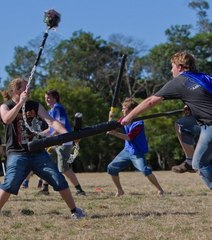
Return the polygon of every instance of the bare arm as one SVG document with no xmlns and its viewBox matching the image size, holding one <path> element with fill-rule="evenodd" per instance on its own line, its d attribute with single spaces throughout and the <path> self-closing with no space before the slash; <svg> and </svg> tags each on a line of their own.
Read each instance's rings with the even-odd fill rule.
<svg viewBox="0 0 212 240">
<path fill-rule="evenodd" d="M 145 112 L 153 107 L 157 104 L 159 104 L 162 100 L 163 102 L 163 97 L 155 96 L 151 96 L 149 97 L 143 101 L 135 108 L 126 116 L 122 119 L 121 124 L 123 125 L 127 125 L 138 115 Z"/>
<path fill-rule="evenodd" d="M 49 127 L 53 128 L 54 130 L 60 134 L 67 133 L 67 131 L 63 125 L 58 121 L 51 117 L 45 109 L 41 104 L 39 104 L 38 115 L 44 120 L 45 120 Z"/>
<path fill-rule="evenodd" d="M 128 140 L 129 142 L 130 139 L 127 134 L 122 133 L 114 130 L 110 131 L 108 131 L 107 134 L 112 135 L 120 139 L 124 140 Z"/>
<path fill-rule="evenodd" d="M 50 128 L 48 126 L 48 128 L 44 130 L 41 132 L 39 132 L 39 135 L 44 136 L 49 136 L 50 134 Z"/>
<path fill-rule="evenodd" d="M 0 108 L 1 117 L 2 121 L 6 124 L 8 124 L 12 123 L 18 114 L 23 105 L 27 100 L 29 95 L 26 91 L 25 91 L 21 93 L 19 101 L 12 109 L 9 109 L 7 105 L 6 104 L 2 104 Z"/>
</svg>

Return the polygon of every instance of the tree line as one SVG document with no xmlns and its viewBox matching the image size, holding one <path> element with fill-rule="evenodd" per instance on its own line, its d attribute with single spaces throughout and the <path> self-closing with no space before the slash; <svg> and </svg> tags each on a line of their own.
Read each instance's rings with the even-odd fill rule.
<svg viewBox="0 0 212 240">
<path fill-rule="evenodd" d="M 154 93 L 166 82 L 171 79 L 170 64 L 170 58 L 175 52 L 187 50 L 196 56 L 198 71 L 211 74 L 212 70 L 212 24 L 208 18 L 209 5 L 207 1 L 201 0 L 189 1 L 188 7 L 197 12 L 197 19 L 196 26 L 188 25 L 175 25 L 166 30 L 167 41 L 147 50 L 143 42 L 124 35 L 116 34 L 111 35 L 107 41 L 88 32 L 82 30 L 74 32 L 69 39 L 59 39 L 57 35 L 51 36 L 47 42 L 32 82 L 32 92 L 31 97 L 45 105 L 44 96 L 45 90 L 56 89 L 61 93 L 61 102 L 67 110 L 73 127 L 74 114 L 82 111 L 84 127 L 107 121 L 120 64 L 120 60 L 123 54 L 128 55 L 119 95 L 119 107 L 125 97 L 133 97 L 140 101 Z M 174 121 L 182 115 L 180 114 L 176 116 L 145 120 L 146 133 L 149 143 L 150 152 L 146 157 L 154 169 L 169 169 L 173 164 L 180 163 L 183 159 L 183 154 L 174 131 Z M 75 171 L 105 171 L 106 167 L 123 145 L 122 141 L 105 134 L 101 134 L 80 140 L 80 153 L 74 164 Z M 15 46 L 13 61 L 6 68 L 9 77 L 4 80 L 4 89 L 10 80 L 17 76 L 28 77 L 37 55 L 37 46 L 43 36 L 29 42 L 27 46 Z M 174 101 L 165 101 L 147 113 L 163 112 L 183 108 L 182 102 Z M 115 114 L 117 118 L 121 116 L 121 112 L 118 108 Z M 1 135 L 3 136 L 3 129 L 1 125 Z"/>
</svg>

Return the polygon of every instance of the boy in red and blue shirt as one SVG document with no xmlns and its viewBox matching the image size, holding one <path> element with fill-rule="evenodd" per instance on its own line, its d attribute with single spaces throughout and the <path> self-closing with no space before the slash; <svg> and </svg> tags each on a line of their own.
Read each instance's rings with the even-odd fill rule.
<svg viewBox="0 0 212 240">
<path fill-rule="evenodd" d="M 108 166 L 107 169 L 108 174 L 110 174 L 115 185 L 117 189 L 116 198 L 124 194 L 124 191 L 121 185 L 119 177 L 119 172 L 128 167 L 132 163 L 133 165 L 138 171 L 143 173 L 148 179 L 157 189 L 159 195 L 162 195 L 164 192 L 152 171 L 151 167 L 147 165 L 147 163 L 145 159 L 145 155 L 148 151 L 148 145 L 144 129 L 144 121 L 135 121 L 123 127 L 123 133 L 119 132 L 115 130 L 109 131 L 108 134 L 112 135 L 121 139 L 125 141 L 125 145 L 123 150 L 116 156 Z M 136 101 L 131 98 L 126 98 L 122 104 L 122 111 L 124 117 L 130 112 L 138 105 Z"/>
</svg>

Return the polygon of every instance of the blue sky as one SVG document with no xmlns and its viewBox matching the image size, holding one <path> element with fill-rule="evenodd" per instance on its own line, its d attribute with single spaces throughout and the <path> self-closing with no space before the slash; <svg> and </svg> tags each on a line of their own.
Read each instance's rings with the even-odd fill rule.
<svg viewBox="0 0 212 240">
<path fill-rule="evenodd" d="M 46 27 L 43 21 L 43 17 L 44 11 L 53 8 L 61 13 L 62 19 L 56 34 L 63 38 L 70 38 L 73 32 L 80 30 L 93 33 L 95 37 L 100 35 L 103 39 L 107 40 L 110 35 L 115 33 L 122 34 L 133 37 L 139 40 L 143 40 L 144 44 L 150 48 L 155 45 L 166 41 L 164 31 L 172 25 L 193 24 L 194 26 L 197 19 L 195 11 L 187 7 L 189 0 L 113 0 L 1 0 L 0 4 L 1 16 L 0 27 L 1 31 L 0 58 L 0 77 L 4 80 L 6 77 L 5 66 L 11 63 L 14 55 L 14 47 L 26 45 L 29 41 L 39 36 L 44 32 Z M 212 6 L 212 0 L 208 0 L 211 10 Z M 52 31 L 50 34 L 54 34 Z"/>
</svg>

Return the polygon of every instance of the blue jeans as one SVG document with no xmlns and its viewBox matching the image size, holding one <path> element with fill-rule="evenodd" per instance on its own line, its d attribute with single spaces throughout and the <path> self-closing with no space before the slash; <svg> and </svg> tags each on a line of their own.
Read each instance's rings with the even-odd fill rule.
<svg viewBox="0 0 212 240">
<path fill-rule="evenodd" d="M 129 152 L 124 149 L 113 159 L 113 161 L 108 165 L 107 170 L 108 174 L 112 175 L 113 176 L 118 176 L 118 173 L 122 170 L 126 168 L 132 163 L 135 168 L 140 172 L 141 172 L 146 176 L 148 176 L 152 174 L 152 170 L 151 167 L 147 166 L 147 164 L 145 158 L 143 154 L 134 155 L 130 155 Z"/>
<path fill-rule="evenodd" d="M 195 150 L 192 162 L 192 168 L 198 170 L 203 180 L 210 189 L 212 189 L 212 126 L 208 126 L 204 125 L 200 127 L 202 128 L 201 129 L 200 136 L 196 147 Z"/>
<path fill-rule="evenodd" d="M 63 175 L 59 171 L 55 162 L 51 158 L 46 151 L 36 153 L 9 153 L 7 157 L 7 166 L 6 175 L 4 181 L 4 183 L 0 185 L 0 188 L 9 193 L 17 195 L 20 187 L 23 181 L 31 171 L 32 171 L 41 178 L 48 182 L 52 186 L 55 191 L 60 191 L 68 188 L 68 184 Z"/>
<path fill-rule="evenodd" d="M 179 127 L 179 131 L 181 138 L 182 142 L 189 145 L 195 145 L 195 138 L 196 140 L 200 133 L 200 127 L 197 123 L 193 116 L 191 115 L 187 116 L 185 116 L 177 120 L 176 123 Z"/>
</svg>

